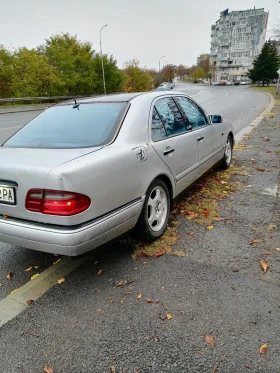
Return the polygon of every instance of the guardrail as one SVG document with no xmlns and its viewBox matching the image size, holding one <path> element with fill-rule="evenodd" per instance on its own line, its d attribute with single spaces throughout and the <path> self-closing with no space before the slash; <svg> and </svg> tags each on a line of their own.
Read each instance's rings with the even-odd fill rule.
<svg viewBox="0 0 280 373">
<path fill-rule="evenodd" d="M 14 98 L 0 98 L 0 103 L 10 103 L 14 104 L 14 102 L 29 101 L 44 101 L 63 100 L 87 97 L 90 97 L 88 96 L 51 96 L 47 97 L 32 97 Z"/>
</svg>

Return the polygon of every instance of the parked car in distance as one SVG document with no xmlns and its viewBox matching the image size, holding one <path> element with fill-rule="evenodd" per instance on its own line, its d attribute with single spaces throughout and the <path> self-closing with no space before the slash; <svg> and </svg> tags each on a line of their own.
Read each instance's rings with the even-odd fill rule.
<svg viewBox="0 0 280 373">
<path fill-rule="evenodd" d="M 227 85 L 227 81 L 221 81 L 220 80 L 219 85 L 223 86 Z"/>
<path fill-rule="evenodd" d="M 227 86 L 232 86 L 232 82 L 231 81 L 227 81 Z"/>
<path fill-rule="evenodd" d="M 220 82 L 218 81 L 214 81 L 212 84 L 212 85 L 217 86 L 218 86 Z"/>
<path fill-rule="evenodd" d="M 242 81 L 241 80 L 240 85 L 247 85 L 247 81 Z"/>
<path fill-rule="evenodd" d="M 234 83 L 234 85 L 240 85 L 240 81 L 235 80 Z"/>
<path fill-rule="evenodd" d="M 156 239 L 162 235 L 168 223 L 172 200 L 218 162 L 224 169 L 231 165 L 234 140 L 234 130 L 231 123 L 223 120 L 220 115 L 209 115 L 190 97 L 180 92 L 149 92 L 111 95 L 63 102 L 50 107 L 33 119 L 0 146 L 0 241 L 36 250 L 70 256 L 77 256 L 95 248 L 117 237 L 135 227 L 142 240 Z"/>
</svg>

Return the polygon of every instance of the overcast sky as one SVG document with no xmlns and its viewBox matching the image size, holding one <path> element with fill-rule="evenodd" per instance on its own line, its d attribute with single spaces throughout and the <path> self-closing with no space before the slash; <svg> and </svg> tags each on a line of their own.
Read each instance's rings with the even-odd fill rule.
<svg viewBox="0 0 280 373">
<path fill-rule="evenodd" d="M 121 68 L 125 60 L 137 58 L 142 66 L 158 68 L 158 60 L 163 54 L 162 64 L 171 63 L 177 65 L 181 63 L 189 66 L 196 63 L 197 56 L 202 53 L 209 53 L 210 43 L 210 29 L 212 24 L 218 20 L 220 12 L 226 9 L 233 10 L 244 10 L 252 8 L 262 8 L 270 12 L 269 21 L 269 30 L 280 15 L 280 4 L 278 0 L 139 0 L 0 0 L 1 17 L 0 22 L 0 43 L 7 47 L 14 48 L 24 46 L 32 48 L 42 44 L 46 38 L 55 33 L 68 32 L 73 35 L 77 34 L 79 39 L 91 41 L 94 50 L 99 50 L 99 30 L 105 24 L 109 24 L 102 32 L 103 51 L 114 55 Z"/>
</svg>

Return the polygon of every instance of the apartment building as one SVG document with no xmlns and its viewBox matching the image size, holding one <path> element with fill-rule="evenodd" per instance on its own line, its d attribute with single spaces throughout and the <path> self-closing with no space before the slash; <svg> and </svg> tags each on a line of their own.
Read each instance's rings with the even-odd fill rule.
<svg viewBox="0 0 280 373">
<path fill-rule="evenodd" d="M 241 11 L 235 11 L 229 12 L 228 9 L 220 13 L 220 18 L 211 28 L 210 69 L 212 73 L 212 81 L 228 80 L 232 81 L 239 80 L 246 80 L 248 69 L 252 68 L 254 59 L 260 52 L 265 42 L 267 27 L 269 13 L 264 11 L 263 7 L 262 9 L 253 9 Z"/>
</svg>

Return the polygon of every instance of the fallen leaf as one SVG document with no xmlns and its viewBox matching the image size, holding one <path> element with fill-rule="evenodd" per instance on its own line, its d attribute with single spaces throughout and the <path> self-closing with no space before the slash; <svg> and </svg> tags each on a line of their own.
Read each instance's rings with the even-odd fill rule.
<svg viewBox="0 0 280 373">
<path fill-rule="evenodd" d="M 96 311 L 101 312 L 101 308 L 100 308 Z"/>
<path fill-rule="evenodd" d="M 142 295 L 143 294 L 139 294 L 137 297 L 137 299 L 141 299 Z"/>
<path fill-rule="evenodd" d="M 36 275 L 35 273 L 32 277 L 31 275 L 31 280 L 32 280 L 39 276 L 38 272 Z"/>
<path fill-rule="evenodd" d="M 19 289 L 15 289 L 11 291 L 10 294 L 16 293 L 15 292 Z"/>
<path fill-rule="evenodd" d="M 145 262 L 144 260 L 143 265 L 147 264 L 146 260 Z"/>
<path fill-rule="evenodd" d="M 113 300 L 110 300 L 111 305 L 113 302 Z"/>
<path fill-rule="evenodd" d="M 99 275 L 104 271 L 100 269 L 97 274 Z"/>
<path fill-rule="evenodd" d="M 157 299 L 156 298 L 155 303 L 159 303 L 160 301 L 161 300 Z"/>
<path fill-rule="evenodd" d="M 45 366 L 44 369 L 45 372 L 48 373 L 54 373 L 53 369 L 49 366 Z"/>
<path fill-rule="evenodd" d="M 202 355 L 204 355 L 204 351 L 203 350 L 199 350 L 199 353 Z"/>
<path fill-rule="evenodd" d="M 245 366 L 247 369 L 251 369 L 251 367 L 247 364 L 245 364 Z"/>
<path fill-rule="evenodd" d="M 209 211 L 203 211 L 202 214 L 203 216 L 208 217 L 210 213 Z"/>
<path fill-rule="evenodd" d="M 148 298 L 145 300 L 149 303 L 153 303 L 153 300 Z"/>
<path fill-rule="evenodd" d="M 266 345 L 268 344 L 263 344 L 260 349 L 260 351 L 259 351 L 261 355 L 262 355 L 266 354 L 268 346 Z"/>
<path fill-rule="evenodd" d="M 189 235 L 192 236 L 194 235 L 194 232 L 190 232 Z"/>
<path fill-rule="evenodd" d="M 32 300 L 28 300 L 27 299 L 26 304 L 30 306 L 31 305 L 35 302 Z"/>
<path fill-rule="evenodd" d="M 205 338 L 206 342 L 211 345 L 214 346 L 215 346 L 215 341 L 213 336 L 211 335 L 206 335 Z"/>
<path fill-rule="evenodd" d="M 116 372 L 115 366 L 111 366 L 111 372 Z"/>
<path fill-rule="evenodd" d="M 157 344 L 159 341 L 159 339 L 155 337 L 154 336 L 154 340 Z"/>
<path fill-rule="evenodd" d="M 31 271 L 33 267 L 32 266 L 26 269 L 24 270 L 27 272 Z"/>
<path fill-rule="evenodd" d="M 58 285 L 59 284 L 63 283 L 65 280 L 65 278 L 63 277 L 57 280 Z"/>
<path fill-rule="evenodd" d="M 8 272 L 7 276 L 6 276 L 8 280 L 12 280 L 11 279 L 13 275 L 13 273 L 12 272 Z"/>
<path fill-rule="evenodd" d="M 38 266 L 34 266 L 35 269 L 38 269 L 40 267 Z"/>
<path fill-rule="evenodd" d="M 215 227 L 213 226 L 209 226 L 208 225 L 207 230 L 211 230 Z"/>
<path fill-rule="evenodd" d="M 161 256 L 165 254 L 165 252 L 163 251 L 159 251 L 161 252 L 157 252 L 154 256 L 156 258 Z"/>
<path fill-rule="evenodd" d="M 280 252 L 280 248 L 276 248 L 276 250 Z"/>
<path fill-rule="evenodd" d="M 261 270 L 265 272 L 266 272 L 269 267 L 269 264 L 268 263 L 264 261 L 260 261 Z"/>
<path fill-rule="evenodd" d="M 221 184 L 227 184 L 227 182 L 223 181 L 221 181 Z"/>
<path fill-rule="evenodd" d="M 249 243 L 250 243 L 250 245 L 257 243 L 261 243 L 263 241 L 259 239 L 251 239 Z"/>
<path fill-rule="evenodd" d="M 61 262 L 61 259 L 56 260 L 58 261 L 53 262 L 53 264 L 57 264 L 60 260 Z"/>
<path fill-rule="evenodd" d="M 263 168 L 257 167 L 259 168 L 256 168 L 257 171 L 264 172 L 266 170 Z"/>
<path fill-rule="evenodd" d="M 245 187 L 250 188 L 252 187 L 252 185 L 248 185 Z"/>
<path fill-rule="evenodd" d="M 171 314 L 167 314 L 166 317 L 169 321 L 170 320 L 172 319 L 172 315 Z"/>
<path fill-rule="evenodd" d="M 2 285 L 4 284 L 0 283 L 0 287 L 4 286 Z"/>
<path fill-rule="evenodd" d="M 271 153 L 273 151 L 267 150 L 266 153 Z"/>
</svg>

